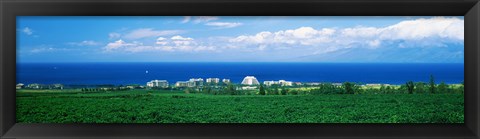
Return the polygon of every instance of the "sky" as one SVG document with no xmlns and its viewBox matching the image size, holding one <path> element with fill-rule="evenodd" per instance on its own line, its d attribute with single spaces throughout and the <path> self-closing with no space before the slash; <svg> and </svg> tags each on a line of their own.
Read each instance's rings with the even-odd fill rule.
<svg viewBox="0 0 480 139">
<path fill-rule="evenodd" d="M 81 62 L 315 62 L 338 63 L 464 63 L 464 16 L 17 16 L 17 63 Z"/>
</svg>

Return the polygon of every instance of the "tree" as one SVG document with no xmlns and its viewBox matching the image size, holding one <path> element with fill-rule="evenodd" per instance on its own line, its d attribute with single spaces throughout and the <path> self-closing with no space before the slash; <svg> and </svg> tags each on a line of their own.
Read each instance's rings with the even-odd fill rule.
<svg viewBox="0 0 480 139">
<path fill-rule="evenodd" d="M 430 75 L 429 90 L 430 93 L 434 94 L 435 92 L 435 87 L 434 76 L 432 75 Z"/>
<path fill-rule="evenodd" d="M 381 94 L 386 94 L 386 88 L 384 84 L 382 84 L 379 90 Z"/>
<path fill-rule="evenodd" d="M 462 86 L 461 86 L 456 90 L 459 90 L 460 93 L 464 93 L 464 81 L 461 82 Z"/>
<path fill-rule="evenodd" d="M 228 84 L 226 90 L 227 94 L 234 95 L 236 94 L 236 90 L 234 86 L 232 84 Z"/>
<path fill-rule="evenodd" d="M 397 89 L 394 91 L 397 93 L 404 93 L 408 90 L 405 84 L 403 85 L 402 85 Z"/>
<path fill-rule="evenodd" d="M 205 94 L 210 94 L 212 91 L 211 86 L 203 86 L 202 92 Z"/>
<path fill-rule="evenodd" d="M 406 84 L 407 90 L 409 94 L 413 94 L 414 89 L 414 85 L 413 81 L 408 81 Z"/>
<path fill-rule="evenodd" d="M 321 84 L 320 84 L 318 89 L 314 89 L 310 90 L 310 93 L 313 94 L 339 94 L 344 93 L 344 89 L 340 87 L 338 87 L 330 83 L 323 83 Z"/>
<path fill-rule="evenodd" d="M 288 92 L 288 88 L 287 90 L 284 86 L 281 91 L 281 95 L 286 95 Z"/>
<path fill-rule="evenodd" d="M 387 86 L 385 90 L 385 93 L 388 94 L 394 92 L 391 90 L 393 90 L 391 86 Z"/>
<path fill-rule="evenodd" d="M 276 87 L 275 85 L 273 94 L 278 95 L 280 93 L 277 85 Z"/>
<path fill-rule="evenodd" d="M 425 85 L 427 85 L 423 82 L 419 82 L 415 83 L 415 89 L 416 87 L 415 92 L 418 93 L 425 93 Z"/>
<path fill-rule="evenodd" d="M 287 92 L 292 95 L 297 95 L 298 93 L 298 91 L 293 89 Z"/>
<path fill-rule="evenodd" d="M 262 83 L 259 88 L 259 94 L 261 95 L 265 95 L 265 89 Z"/>
<path fill-rule="evenodd" d="M 189 87 L 184 90 L 186 94 L 194 93 L 194 90 L 190 87 Z"/>
<path fill-rule="evenodd" d="M 280 93 L 278 89 L 278 85 L 274 84 L 272 85 L 268 88 L 268 89 L 266 94 L 269 95 L 278 95 Z"/>
<path fill-rule="evenodd" d="M 354 90 L 355 84 L 348 82 L 344 82 L 342 85 L 344 89 L 346 95 L 347 94 L 354 94 Z"/>
<path fill-rule="evenodd" d="M 443 82 L 441 82 L 438 86 L 438 92 L 441 93 L 448 93 L 449 92 L 448 89 L 448 85 Z"/>
</svg>

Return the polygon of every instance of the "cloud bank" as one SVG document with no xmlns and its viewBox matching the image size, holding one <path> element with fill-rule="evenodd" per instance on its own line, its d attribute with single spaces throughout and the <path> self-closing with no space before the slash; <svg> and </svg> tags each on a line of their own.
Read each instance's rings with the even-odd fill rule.
<svg viewBox="0 0 480 139">
<path fill-rule="evenodd" d="M 296 28 L 272 31 L 261 31 L 256 33 L 233 36 L 206 36 L 202 38 L 196 38 L 184 36 L 180 36 L 181 30 L 157 30 L 150 28 L 145 28 L 134 30 L 123 35 L 117 34 L 109 34 L 109 38 L 122 38 L 129 39 L 129 41 L 118 40 L 107 44 L 103 49 L 108 52 L 125 52 L 134 53 L 147 52 L 170 53 L 202 53 L 221 52 L 225 55 L 230 55 L 239 56 L 240 53 L 266 59 L 271 59 L 274 61 L 286 61 L 290 60 L 307 61 L 333 61 L 337 60 L 352 61 L 356 59 L 368 61 L 368 60 L 391 59 L 406 57 L 402 60 L 412 60 L 419 59 L 431 56 L 431 58 L 424 61 L 434 61 L 451 60 L 450 62 L 463 62 L 464 20 L 456 17 L 433 17 L 431 18 L 421 18 L 402 21 L 395 24 L 378 27 L 365 26 L 343 27 L 345 28 L 333 27 L 317 28 L 310 26 L 300 26 Z M 243 25 L 242 23 L 236 22 L 209 22 L 219 19 L 216 17 L 184 17 L 183 23 L 203 23 L 207 26 L 222 28 L 231 28 Z M 147 39 L 151 41 L 140 40 L 138 39 Z"/>
<path fill-rule="evenodd" d="M 144 45 L 143 43 L 135 41 L 129 43 L 122 40 L 118 40 L 114 42 L 107 44 L 104 48 L 105 52 L 121 51 L 133 53 L 142 52 L 162 51 L 167 52 L 174 52 L 178 51 L 183 52 L 187 52 L 210 51 L 216 51 L 215 47 L 202 45 L 194 40 L 193 38 L 176 35 L 170 38 L 161 37 L 157 38 L 155 44 L 151 45 Z"/>
<path fill-rule="evenodd" d="M 246 46 L 254 46 L 263 47 L 267 46 L 272 47 L 288 47 L 311 46 L 320 47 L 326 52 L 347 48 L 358 47 L 363 47 L 373 49 L 384 46 L 383 43 L 396 41 L 407 42 L 420 42 L 424 44 L 418 47 L 438 46 L 443 42 L 454 42 L 463 43 L 464 37 L 464 20 L 456 18 L 435 17 L 426 19 L 424 18 L 413 20 L 403 21 L 393 25 L 385 27 L 366 27 L 362 26 L 347 28 L 325 28 L 317 29 L 310 27 L 302 27 L 295 29 L 272 32 L 266 31 L 258 33 L 254 35 L 243 35 L 230 39 L 229 42 L 237 45 Z M 399 43 L 397 47 L 405 47 L 404 45 L 409 43 Z"/>
</svg>

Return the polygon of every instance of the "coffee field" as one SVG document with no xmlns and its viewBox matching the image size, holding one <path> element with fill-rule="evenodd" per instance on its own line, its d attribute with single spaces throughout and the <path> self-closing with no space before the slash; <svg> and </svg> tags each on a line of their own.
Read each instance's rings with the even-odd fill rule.
<svg viewBox="0 0 480 139">
<path fill-rule="evenodd" d="M 84 93 L 76 91 L 62 90 L 57 91 L 19 90 L 17 94 L 16 113 L 18 123 L 464 123 L 464 95 L 459 93 L 443 94 L 335 94 L 313 95 L 221 95 L 197 94 L 186 94 L 182 91 L 160 91 L 136 90 L 94 93 Z"/>
</svg>

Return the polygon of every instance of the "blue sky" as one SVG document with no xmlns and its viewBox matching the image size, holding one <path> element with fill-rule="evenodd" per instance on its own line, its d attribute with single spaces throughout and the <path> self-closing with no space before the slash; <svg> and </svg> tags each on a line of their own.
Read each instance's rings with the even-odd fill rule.
<svg viewBox="0 0 480 139">
<path fill-rule="evenodd" d="M 294 17 L 282 16 L 134 16 L 17 16 L 17 62 L 23 63 L 36 62 L 327 62 L 334 63 L 338 62 L 357 63 L 464 63 L 464 21 L 463 16 L 448 17 L 392 16 L 358 16 L 354 17 L 308 16 Z"/>
</svg>

